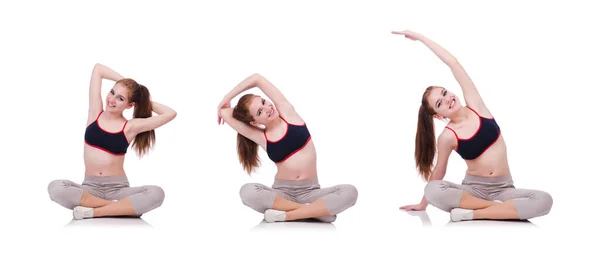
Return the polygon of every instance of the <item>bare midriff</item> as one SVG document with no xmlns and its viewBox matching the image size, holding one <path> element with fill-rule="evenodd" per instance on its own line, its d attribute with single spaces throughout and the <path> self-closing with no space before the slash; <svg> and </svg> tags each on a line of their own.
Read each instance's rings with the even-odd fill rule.
<svg viewBox="0 0 600 259">
<path fill-rule="evenodd" d="M 125 176 L 124 163 L 125 155 L 114 155 L 95 147 L 84 144 L 84 153 L 85 175 L 88 176 L 106 177 L 109 176 Z"/>
<path fill-rule="evenodd" d="M 468 168 L 466 172 L 468 175 L 486 177 L 495 177 L 502 176 L 510 174 L 507 156 L 507 149 L 502 134 L 497 141 L 485 151 L 485 152 L 475 159 L 471 160 L 465 160 Z"/>
<path fill-rule="evenodd" d="M 278 171 L 274 179 L 281 180 L 300 180 L 317 179 L 316 150 L 312 138 L 304 147 L 289 157 L 285 160 L 276 164 Z"/>
</svg>

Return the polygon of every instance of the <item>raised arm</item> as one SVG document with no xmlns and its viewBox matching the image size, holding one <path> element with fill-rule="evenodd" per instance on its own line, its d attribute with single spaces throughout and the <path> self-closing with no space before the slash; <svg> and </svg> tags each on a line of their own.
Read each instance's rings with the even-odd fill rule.
<svg viewBox="0 0 600 259">
<path fill-rule="evenodd" d="M 483 101 L 474 83 L 465 70 L 455 57 L 449 52 L 436 43 L 421 34 L 406 30 L 399 32 L 395 31 L 391 33 L 402 35 L 412 40 L 417 40 L 421 42 L 426 46 L 441 60 L 449 67 L 462 90 L 466 104 L 466 105 L 475 109 L 486 109 Z"/>
<path fill-rule="evenodd" d="M 240 134 L 256 143 L 265 149 L 266 149 L 266 141 L 264 136 L 263 131 L 255 127 L 242 122 L 234 118 L 233 117 L 233 108 L 224 108 L 220 110 L 220 115 L 225 122 L 237 132 Z"/>
<path fill-rule="evenodd" d="M 89 97 L 88 122 L 88 125 L 92 121 L 96 119 L 97 115 L 103 110 L 103 105 L 102 101 L 101 92 L 102 79 L 106 79 L 114 81 L 118 81 L 124 78 L 124 77 L 111 69 L 101 64 L 96 63 L 94 67 L 92 73 L 90 82 Z"/>
<path fill-rule="evenodd" d="M 445 129 L 438 138 L 437 144 L 438 148 L 436 164 L 428 181 L 429 182 L 436 180 L 441 180 L 445 177 L 449 157 L 455 145 L 455 141 L 453 133 Z M 418 204 L 403 206 L 399 209 L 408 210 L 425 210 L 428 205 L 425 195 L 423 195 L 421 202 Z"/>
<path fill-rule="evenodd" d="M 177 114 L 176 111 L 166 105 L 151 101 L 152 111 L 158 115 L 145 118 L 134 118 L 127 123 L 130 124 L 130 131 L 132 135 L 136 135 L 142 132 L 150 131 L 162 126 L 175 118 Z"/>
<path fill-rule="evenodd" d="M 255 73 L 245 79 L 241 82 L 233 89 L 226 95 L 224 99 L 230 101 L 236 96 L 245 91 L 254 87 L 258 87 L 269 99 L 271 99 L 278 110 L 282 110 L 292 109 L 293 107 L 281 92 L 271 83 L 265 78 L 259 74 Z"/>
</svg>

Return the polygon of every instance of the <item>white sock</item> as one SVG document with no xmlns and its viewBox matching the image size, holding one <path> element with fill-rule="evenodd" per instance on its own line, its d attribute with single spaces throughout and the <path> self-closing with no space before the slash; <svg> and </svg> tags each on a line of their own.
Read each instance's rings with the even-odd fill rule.
<svg viewBox="0 0 600 259">
<path fill-rule="evenodd" d="M 266 222 L 271 223 L 277 221 L 285 221 L 286 216 L 286 212 L 272 209 L 267 209 L 264 213 L 264 218 Z"/>
<path fill-rule="evenodd" d="M 455 222 L 459 221 L 468 220 L 472 220 L 473 218 L 473 210 L 467 209 L 457 208 L 455 208 L 451 210 L 451 220 Z"/>
<path fill-rule="evenodd" d="M 80 206 L 76 206 L 73 210 L 73 217 L 78 220 L 88 218 L 92 218 L 93 216 L 93 208 L 86 207 Z"/>
</svg>

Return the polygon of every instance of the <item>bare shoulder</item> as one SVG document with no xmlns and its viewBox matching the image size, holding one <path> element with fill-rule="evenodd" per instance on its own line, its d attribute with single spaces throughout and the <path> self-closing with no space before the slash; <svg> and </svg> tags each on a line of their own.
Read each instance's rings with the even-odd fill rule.
<svg viewBox="0 0 600 259">
<path fill-rule="evenodd" d="M 438 138 L 438 147 L 439 151 L 450 150 L 454 149 L 456 145 L 456 137 L 455 133 L 451 130 L 447 128 L 445 128 L 442 132 Z"/>
</svg>

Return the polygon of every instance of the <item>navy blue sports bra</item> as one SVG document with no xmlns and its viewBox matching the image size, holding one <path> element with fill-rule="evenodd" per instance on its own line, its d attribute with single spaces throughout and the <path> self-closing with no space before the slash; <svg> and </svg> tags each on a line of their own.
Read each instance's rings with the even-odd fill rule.
<svg viewBox="0 0 600 259">
<path fill-rule="evenodd" d="M 311 136 L 307 128 L 306 123 L 299 125 L 291 124 L 286 121 L 282 116 L 281 118 L 287 125 L 286 132 L 282 138 L 276 141 L 270 141 L 266 135 L 266 131 L 264 132 L 265 138 L 267 141 L 267 148 L 266 150 L 269 157 L 272 161 L 276 163 L 283 162 L 294 154 L 302 149 L 310 140 Z"/>
<path fill-rule="evenodd" d="M 97 148 L 114 155 L 125 155 L 127 151 L 129 144 L 124 133 L 124 129 L 127 124 L 126 121 L 121 131 L 114 133 L 106 131 L 99 126 L 98 119 L 103 111 L 101 111 L 96 120 L 87 127 L 85 133 L 85 143 L 90 146 Z"/>
<path fill-rule="evenodd" d="M 478 157 L 482 154 L 492 145 L 499 139 L 501 131 L 494 118 L 486 118 L 481 116 L 474 110 L 469 107 L 467 107 L 471 110 L 480 118 L 480 124 L 478 129 L 472 137 L 464 139 L 459 138 L 456 132 L 452 129 L 446 126 L 449 129 L 453 132 L 457 139 L 458 144 L 457 145 L 456 151 L 462 158 L 466 160 L 470 160 L 474 159 Z"/>
</svg>

